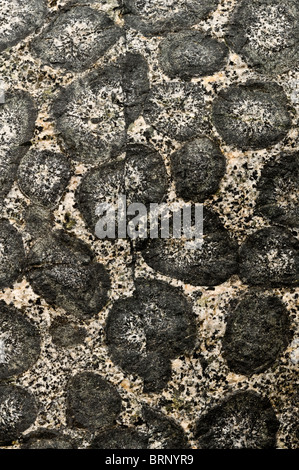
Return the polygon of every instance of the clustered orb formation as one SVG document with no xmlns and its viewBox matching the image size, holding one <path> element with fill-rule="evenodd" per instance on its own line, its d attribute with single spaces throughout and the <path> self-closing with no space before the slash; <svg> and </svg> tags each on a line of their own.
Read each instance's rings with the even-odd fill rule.
<svg viewBox="0 0 299 470">
<path fill-rule="evenodd" d="M 0 102 L 0 210 L 11 190 L 16 192 L 21 213 L 17 213 L 9 206 L 0 219 L 0 289 L 10 295 L 0 302 L 0 445 L 34 449 L 70 449 L 82 446 L 94 449 L 276 448 L 279 407 L 264 390 L 234 389 L 226 378 L 225 397 L 214 396 L 215 376 L 204 392 L 208 400 L 188 431 L 160 407 L 173 390 L 174 363 L 195 358 L 204 370 L 213 366 L 202 357 L 213 348 L 201 338 L 202 317 L 199 322 L 192 301 L 194 287 L 200 295 L 231 281 L 231 295 L 222 310 L 225 327 L 218 343 L 225 373 L 246 380 L 277 372 L 294 336 L 291 309 L 277 289 L 293 294 L 299 285 L 299 152 L 281 149 L 294 127 L 295 111 L 279 78 L 298 66 L 299 8 L 297 0 L 239 0 L 220 36 L 214 33 L 208 22 L 221 3 L 216 0 L 125 0 L 102 11 L 97 1 L 73 2 L 60 9 L 43 0 L 0 0 L 0 51 L 8 61 L 10 53 L 29 54 L 35 67 L 42 71 L 41 80 L 60 80 L 59 85 L 35 94 L 22 83 L 5 91 L 4 103 Z M 176 202 L 204 203 L 203 245 L 196 250 L 187 237 L 176 239 L 158 238 L 129 243 L 134 284 L 133 293 L 114 297 L 111 267 L 99 256 L 96 233 L 100 204 L 116 204 L 121 193 L 128 203 L 159 204 L 174 198 Z M 98 333 L 97 344 L 104 348 L 109 358 L 108 376 L 95 354 L 87 359 L 84 371 L 77 363 L 64 382 L 65 425 L 56 430 L 39 423 L 31 430 L 43 406 L 29 388 L 16 381 L 27 373 L 31 378 L 42 365 L 45 346 L 50 343 L 58 359 L 61 352 L 69 355 L 90 343 Z M 267 159 L 258 176 L 253 212 L 266 223 L 252 232 L 239 244 L 224 222 L 223 213 L 213 207 L 214 198 L 223 196 L 223 187 L 233 152 L 271 151 L 277 145 L 280 149 Z M 37 298 L 35 306 L 51 306 L 46 331 L 24 309 L 14 307 L 11 292 L 23 279 Z M 135 381 L 142 381 L 140 408 L 131 425 L 122 421 L 125 388 L 132 393 Z M 219 88 L 217 82 L 230 68 L 231 53 L 238 54 L 255 78 L 235 78 Z M 58 219 L 66 195 L 82 216 L 83 232 L 72 231 L 74 214 L 65 213 L 63 225 Z M 55 134 L 55 145 L 49 149 L 39 136 L 41 121 Z M 124 381 L 116 387 L 109 368 L 124 376 Z M 193 393 L 202 393 L 197 383 L 197 369 L 192 369 Z M 140 260 L 150 272 L 140 276 L 137 265 Z M 138 41 L 148 41 L 149 47 L 139 52 Z M 147 400 L 161 395 L 157 408 Z M 149 59 L 155 43 L 154 62 Z M 242 284 L 242 294 L 233 281 Z M 209 319 L 205 329 L 214 329 Z M 45 119 L 43 103 L 46 99 L 47 111 Z M 76 433 L 86 436 L 77 441 Z"/>
</svg>

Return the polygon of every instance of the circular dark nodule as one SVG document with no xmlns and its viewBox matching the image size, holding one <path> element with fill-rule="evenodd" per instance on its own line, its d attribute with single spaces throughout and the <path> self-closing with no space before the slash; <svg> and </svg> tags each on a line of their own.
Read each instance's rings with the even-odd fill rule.
<svg viewBox="0 0 299 470">
<path fill-rule="evenodd" d="M 36 107 L 30 95 L 22 90 L 13 90 L 5 93 L 5 102 L 0 104 L 0 166 L 1 170 L 0 175 L 0 198 L 4 199 L 10 190 L 15 179 L 19 162 L 23 155 L 28 151 L 29 147 L 28 143 L 34 134 L 35 124 L 37 113 Z"/>
<path fill-rule="evenodd" d="M 36 402 L 33 396 L 23 388 L 11 385 L 0 385 L 0 408 L 1 412 L 0 429 L 0 445 L 9 445 L 20 436 L 21 433 L 31 426 L 37 417 L 37 407 Z"/>
<path fill-rule="evenodd" d="M 18 171 L 18 184 L 22 192 L 34 203 L 50 209 L 55 207 L 58 203 L 69 181 L 71 174 L 70 164 L 63 154 L 56 153 L 49 151 L 40 151 L 32 150 L 27 153 L 20 163 Z"/>
<path fill-rule="evenodd" d="M 0 219 L 0 289 L 3 289 L 7 287 L 11 287 L 14 282 L 21 276 L 24 267 L 25 259 L 25 255 L 22 237 L 14 226 L 6 219 Z"/>
<path fill-rule="evenodd" d="M 94 261 L 94 256 L 89 247 L 82 241 L 62 231 L 56 231 L 38 240 L 33 246 L 28 255 L 27 264 L 28 268 L 26 275 L 34 292 L 41 296 L 51 305 L 62 307 L 66 312 L 74 315 L 81 319 L 88 319 L 99 312 L 106 304 L 108 300 L 108 290 L 110 286 L 110 279 L 103 265 Z"/>
<path fill-rule="evenodd" d="M 262 72 L 279 74 L 294 68 L 299 64 L 299 49 L 298 45 L 299 29 L 299 6 L 297 0 L 286 0 L 282 2 L 279 0 L 251 0 L 251 2 L 244 0 L 238 4 L 230 21 L 226 36 L 226 40 L 235 52 L 239 54 L 248 62 L 249 66 L 253 67 Z"/>
<path fill-rule="evenodd" d="M 83 343 L 87 335 L 87 332 L 85 328 L 80 327 L 75 324 L 68 321 L 63 317 L 58 317 L 53 321 L 49 330 L 54 344 L 60 347 L 69 348 L 74 347 L 78 345 Z"/>
<path fill-rule="evenodd" d="M 256 211 L 271 220 L 272 223 L 287 225 L 291 227 L 299 227 L 299 152 L 287 154 L 283 153 L 277 157 L 272 158 L 262 169 L 261 176 L 257 184 L 257 189 L 259 193 L 256 203 Z"/>
<path fill-rule="evenodd" d="M 216 9 L 220 0 L 174 0 L 168 1 L 166 6 L 165 0 L 124 0 L 125 13 L 124 18 L 127 26 L 139 30 L 147 36 L 152 36 L 162 34 L 169 31 L 177 31 L 198 23 L 198 21 L 204 18 L 210 13 Z"/>
<path fill-rule="evenodd" d="M 9 47 L 13 46 L 23 39 L 41 25 L 46 14 L 47 10 L 46 6 L 47 4 L 46 0 L 28 0 L 25 2 L 22 0 L 8 0 L 5 2 L 1 1 L 0 22 L 1 26 L 0 37 L 0 53 Z"/>
<path fill-rule="evenodd" d="M 199 84 L 193 83 L 168 82 L 162 84 L 156 85 L 151 88 L 144 104 L 144 110 L 143 115 L 146 123 L 165 136 L 170 137 L 179 141 L 185 141 L 205 132 L 209 125 L 206 114 L 203 89 Z"/>
<path fill-rule="evenodd" d="M 56 122 L 57 132 L 60 137 L 60 144 L 69 154 L 73 160 L 88 163 L 97 164 L 102 163 L 115 156 L 124 149 L 126 134 L 126 129 L 124 105 L 123 78 L 123 72 L 122 67 L 116 64 L 89 73 L 73 82 L 61 91 L 52 106 L 52 113 Z"/>
<path fill-rule="evenodd" d="M 162 282 L 142 280 L 135 283 L 136 287 L 133 297 L 122 299 L 116 302 L 109 313 L 106 326 L 106 339 L 112 360 L 128 373 L 140 375 L 144 380 L 144 392 L 157 392 L 164 388 L 171 375 L 170 361 L 182 354 L 187 353 L 195 346 L 196 328 L 191 308 L 186 298 L 182 295 L 181 291 Z"/>
<path fill-rule="evenodd" d="M 4 379 L 24 372 L 32 366 L 38 359 L 40 352 L 40 337 L 37 328 L 16 309 L 6 305 L 4 301 L 0 301 L 0 379 Z"/>
<path fill-rule="evenodd" d="M 291 127 L 291 110 L 286 96 L 282 88 L 274 82 L 268 82 L 270 83 L 250 81 L 240 85 L 233 85 L 226 89 L 221 91 L 213 104 L 212 116 L 214 125 L 221 136 L 227 144 L 235 146 L 242 149 L 259 149 L 266 148 L 275 144 L 283 139 L 287 134 Z"/>
<path fill-rule="evenodd" d="M 186 144 L 177 151 L 170 155 L 171 165 L 171 170 L 175 183 L 177 196 L 182 198 L 186 201 L 202 202 L 207 198 L 212 195 L 218 190 L 220 182 L 225 173 L 226 167 L 226 160 L 219 147 L 216 142 L 207 137 L 201 137 Z"/>
<path fill-rule="evenodd" d="M 243 283 L 253 285 L 286 286 L 294 286 L 299 284 L 299 241 L 294 237 L 290 231 L 281 227 L 274 226 L 262 229 L 249 236 L 241 247 L 240 253 L 239 275 Z"/>
<path fill-rule="evenodd" d="M 84 176 L 77 192 L 77 198 L 79 209 L 83 216 L 89 228 L 94 232 L 99 218 L 97 214 L 97 208 L 101 202 L 116 203 L 120 194 L 125 195 L 127 199 L 127 204 L 134 202 L 138 202 L 147 205 L 150 203 L 160 203 L 163 199 L 167 191 L 168 181 L 166 169 L 161 155 L 153 149 L 144 145 L 137 144 L 127 145 L 126 156 L 124 160 L 108 163 L 92 169 Z"/>
<path fill-rule="evenodd" d="M 69 439 L 65 436 L 54 430 L 40 429 L 27 435 L 22 439 L 22 443 L 21 448 L 24 449 L 73 449 L 74 446 Z"/>
<path fill-rule="evenodd" d="M 148 240 L 142 249 L 142 255 L 146 263 L 153 269 L 162 274 L 192 285 L 213 286 L 221 284 L 227 280 L 238 271 L 238 245 L 230 236 L 228 232 L 224 227 L 218 215 L 210 210 L 204 208 L 203 219 L 203 242 L 201 247 L 194 246 L 194 242 L 183 239 L 163 238 L 152 239 Z"/>
<path fill-rule="evenodd" d="M 210 410 L 197 421 L 195 436 L 198 442 L 198 448 L 215 449 L 261 449 L 274 448 L 276 443 L 276 434 L 279 427 L 279 423 L 269 400 L 253 392 L 248 391 L 244 392 L 238 392 L 228 397 L 219 404 Z"/>
<path fill-rule="evenodd" d="M 104 431 L 96 436 L 92 442 L 90 448 L 95 449 L 144 449 L 148 448 L 148 437 L 146 434 L 138 432 L 134 429 L 128 428 L 114 427 Z"/>
<path fill-rule="evenodd" d="M 147 425 L 148 431 L 148 435 L 154 439 L 154 440 L 159 441 L 162 449 L 186 449 L 190 448 L 188 442 L 187 437 L 182 427 L 172 418 L 166 416 L 157 410 L 153 409 L 146 405 L 142 406 L 142 414 L 143 418 Z"/>
<path fill-rule="evenodd" d="M 284 351 L 291 339 L 290 324 L 288 313 L 286 307 L 280 299 L 274 296 L 267 296 L 260 293 L 249 293 L 239 299 L 235 299 L 235 304 L 229 308 L 229 313 L 224 337 L 222 341 L 222 354 L 227 363 L 230 370 L 237 374 L 250 375 L 260 373 L 272 366 Z"/>
<path fill-rule="evenodd" d="M 195 30 L 169 34 L 160 44 L 160 55 L 159 59 L 162 70 L 171 78 L 180 77 L 187 80 L 196 77 L 212 75 L 223 68 L 226 63 L 228 55 L 228 49 L 225 43 L 219 41 L 198 31 L 193 31 Z"/>
<path fill-rule="evenodd" d="M 76 6 L 65 12 L 59 12 L 59 14 L 41 34 L 35 38 L 32 44 L 32 48 L 35 54 L 45 63 L 53 67 L 58 67 L 77 72 L 81 72 L 88 68 L 93 64 L 120 38 L 122 31 L 107 15 L 92 8 L 85 6 Z"/>
<path fill-rule="evenodd" d="M 121 410 L 122 403 L 121 398 L 115 387 L 97 374 L 90 372 L 82 372 L 71 378 L 67 388 L 67 422 L 71 427 L 86 428 L 93 430 L 102 428 L 113 425 Z"/>
</svg>

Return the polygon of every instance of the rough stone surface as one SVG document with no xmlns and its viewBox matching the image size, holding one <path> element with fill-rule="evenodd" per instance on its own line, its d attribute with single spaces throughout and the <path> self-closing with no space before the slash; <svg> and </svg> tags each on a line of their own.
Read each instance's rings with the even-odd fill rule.
<svg viewBox="0 0 299 470">
<path fill-rule="evenodd" d="M 57 154 L 47 151 L 40 152 L 34 151 L 30 151 L 23 158 L 19 166 L 18 173 L 18 184 L 23 193 L 34 203 L 49 208 L 54 207 L 59 201 L 69 181 L 71 174 L 70 165 L 63 154 Z"/>
<path fill-rule="evenodd" d="M 35 421 L 37 413 L 37 405 L 35 399 L 29 392 L 22 388 L 11 385 L 0 385 L 0 412 L 1 417 L 0 424 L 0 441 L 1 445 L 9 445 L 12 441 L 17 439 L 20 433 L 26 430 Z"/>
<path fill-rule="evenodd" d="M 271 221 L 273 223 L 285 225 L 292 227 L 299 227 L 299 153 L 283 154 L 270 160 L 262 170 L 261 178 L 259 180 L 257 186 L 259 193 L 256 203 L 256 210 Z"/>
<path fill-rule="evenodd" d="M 133 429 L 127 428 L 119 428 L 115 427 L 107 430 L 97 435 L 93 441 L 92 440 L 91 448 L 96 449 L 146 449 L 148 445 L 148 438 L 146 434 L 142 434 L 137 432 Z"/>
<path fill-rule="evenodd" d="M 144 145 L 134 144 L 127 146 L 125 159 L 100 166 L 88 172 L 83 179 L 77 194 L 78 206 L 87 224 L 94 233 L 96 224 L 99 219 L 97 212 L 97 208 L 100 203 L 112 203 L 116 205 L 120 194 L 125 195 L 127 199 L 127 204 L 138 202 L 147 205 L 150 203 L 158 203 L 162 202 L 166 193 L 167 189 L 168 180 L 165 166 L 161 156 L 154 149 Z"/>
<path fill-rule="evenodd" d="M 177 195 L 185 200 L 191 200 L 195 202 L 202 202 L 207 198 L 212 195 L 218 190 L 221 178 L 225 175 L 226 162 L 225 158 L 216 142 L 213 141 L 207 137 L 201 137 L 184 145 L 170 156 L 171 162 L 171 168 L 176 187 L 176 191 Z"/>
<path fill-rule="evenodd" d="M 238 85 L 234 85 L 220 92 L 218 97 L 213 104 L 213 121 L 216 128 L 227 144 L 233 145 L 242 149 L 257 149 L 266 148 L 278 142 L 285 137 L 291 126 L 291 116 L 287 99 L 281 87 L 273 82 L 247 82 L 246 84 Z"/>
<path fill-rule="evenodd" d="M 269 73 L 282 73 L 295 67 L 299 62 L 299 50 L 298 46 L 299 28 L 299 6 L 297 0 L 287 0 L 283 2 L 276 0 L 254 0 L 250 2 L 243 0 L 238 4 L 230 22 L 226 38 L 229 45 L 246 60 L 249 65 L 255 68 L 259 71 Z"/>
<path fill-rule="evenodd" d="M 207 126 L 204 105 L 204 98 L 203 91 L 200 85 L 192 83 L 169 82 L 154 86 L 150 90 L 144 105 L 144 111 L 143 115 L 146 122 L 158 131 L 179 141 L 185 141 L 204 132 Z"/>
<path fill-rule="evenodd" d="M 118 393 L 113 386 L 97 374 L 90 372 L 84 372 L 73 377 L 68 385 L 67 408 L 67 417 L 69 426 L 88 428 L 93 430 L 102 428 L 113 424 L 121 410 L 121 399 Z"/>
<path fill-rule="evenodd" d="M 163 449 L 185 449 L 189 447 L 183 428 L 179 425 L 172 419 L 168 418 L 156 410 L 152 409 L 145 405 L 142 409 L 142 414 L 145 420 L 150 433 L 155 436 L 155 440 L 159 442 L 160 446 L 159 447 Z"/>
<path fill-rule="evenodd" d="M 33 51 L 47 64 L 53 67 L 59 67 L 77 72 L 81 72 L 88 68 L 100 58 L 110 46 L 111 46 L 121 37 L 121 31 L 107 15 L 87 6 L 74 6 L 74 7 L 57 16 L 57 18 L 48 26 L 43 31 L 40 35 L 36 37 L 32 44 Z"/>
<path fill-rule="evenodd" d="M 38 0 L 0 0 L 0 299 L 39 332 L 40 351 L 37 360 L 19 372 L 0 380 L 0 388 L 8 391 L 0 405 L 0 447 L 44 449 L 107 447 L 162 449 L 265 447 L 294 450 L 299 446 L 297 381 L 299 358 L 298 195 L 297 174 L 299 94 L 297 0 L 255 0 Z M 127 195 L 127 202 L 164 203 L 176 208 L 199 201 L 205 209 L 203 248 L 186 239 L 162 240 L 98 237 L 94 231 L 98 221 L 94 211 L 98 202 L 115 202 L 119 191 Z M 107 343 L 107 326 L 113 323 L 113 311 L 123 318 L 125 305 L 131 325 L 120 322 L 115 328 L 115 343 Z M 69 176 L 50 158 L 42 173 L 32 160 L 53 154 L 67 164 Z M 26 191 L 18 177 L 27 159 Z M 195 424 L 208 413 L 208 423 L 197 433 Z M 162 339 L 158 326 L 174 318 Z M 131 341 L 122 358 L 111 352 L 113 344 L 120 351 Z M 178 319 L 188 323 L 191 336 L 187 337 Z M 133 365 L 124 359 L 131 350 L 136 359 Z M 76 406 L 71 410 L 69 396 L 74 392 Z M 152 311 L 153 303 L 163 303 L 163 309 Z M 137 285 L 148 286 L 143 298 Z M 104 380 L 106 385 L 97 387 L 98 380 Z M 128 338 L 122 344 L 118 333 Z M 27 333 L 19 344 L 28 340 Z"/>
<path fill-rule="evenodd" d="M 288 313 L 284 304 L 277 297 L 271 296 L 267 296 L 262 293 L 248 293 L 244 298 L 232 300 L 233 304 L 229 310 L 225 334 L 222 344 L 223 356 L 226 360 L 229 368 L 236 373 L 248 375 L 260 373 L 275 364 L 291 340 L 290 323 Z"/>
<path fill-rule="evenodd" d="M 74 160 L 95 164 L 106 160 L 122 150 L 125 142 L 125 120 L 123 104 L 125 99 L 122 84 L 122 72 L 121 67 L 112 65 L 99 71 L 93 72 L 73 82 L 60 92 L 52 107 L 52 111 L 56 121 L 57 130 L 62 137 L 62 147 L 66 149 Z"/>
<path fill-rule="evenodd" d="M 171 78 L 180 77 L 186 80 L 196 77 L 212 75 L 225 67 L 228 56 L 228 49 L 225 44 L 198 31 L 193 30 L 169 34 L 160 44 L 160 61 L 161 67 L 166 74 Z"/>
<path fill-rule="evenodd" d="M 11 188 L 15 178 L 19 161 L 29 148 L 28 143 L 33 136 L 37 113 L 35 105 L 30 95 L 22 90 L 13 90 L 5 94 L 5 102 L 0 104 L 0 195 L 0 199 L 5 198 Z"/>
<path fill-rule="evenodd" d="M 22 448 L 25 449 L 52 449 L 52 450 L 56 449 L 60 450 L 61 449 L 73 449 L 74 445 L 70 441 L 68 438 L 58 433 L 58 432 L 54 430 L 42 429 L 38 430 L 38 431 L 28 434 L 23 438 L 22 443 Z"/>
<path fill-rule="evenodd" d="M 298 285 L 299 281 L 299 243 L 298 239 L 294 237 L 290 231 L 281 227 L 269 227 L 260 230 L 248 237 L 240 249 L 240 278 L 245 284 L 278 286 L 279 285 Z"/>
<path fill-rule="evenodd" d="M 34 291 L 45 299 L 48 303 L 61 307 L 66 311 L 82 319 L 87 319 L 99 312 L 108 301 L 107 292 L 110 286 L 109 276 L 102 264 L 98 263 L 93 260 L 94 256 L 87 245 L 66 233 L 59 231 L 37 241 L 32 248 L 28 256 L 28 260 L 27 277 Z"/>
<path fill-rule="evenodd" d="M 87 335 L 87 331 L 83 328 L 75 324 L 69 322 L 63 317 L 59 317 L 53 321 L 49 330 L 54 344 L 60 347 L 70 348 L 83 343 Z"/>
<path fill-rule="evenodd" d="M 25 255 L 22 238 L 20 234 L 14 226 L 6 219 L 0 219 L 0 289 L 11 286 L 20 276 L 24 267 Z"/>
<path fill-rule="evenodd" d="M 140 375 L 144 380 L 144 391 L 148 392 L 161 390 L 169 379 L 171 373 L 170 360 L 192 350 L 196 334 L 196 329 L 190 306 L 187 301 L 178 290 L 160 282 L 146 282 L 145 280 L 136 282 L 136 290 L 133 296 L 127 299 L 121 300 L 115 304 L 108 317 L 106 329 L 106 337 L 109 350 L 113 360 L 123 368 L 128 373 Z"/>
<path fill-rule="evenodd" d="M 29 0 L 25 3 L 21 0 L 0 0 L 0 22 L 1 26 L 0 41 L 0 52 L 16 44 L 23 39 L 41 25 L 47 11 L 46 6 L 46 0 Z"/>
<path fill-rule="evenodd" d="M 276 433 L 279 427 L 279 423 L 269 400 L 253 392 L 241 392 L 235 394 L 213 408 L 200 418 L 196 427 L 196 435 L 201 448 L 220 449 L 269 449 L 275 447 Z"/>
<path fill-rule="evenodd" d="M 40 337 L 37 328 L 22 315 L 19 311 L 12 307 L 7 306 L 4 301 L 0 301 L 0 379 L 5 379 L 24 372 L 34 364 L 38 358 L 40 353 Z"/>
<path fill-rule="evenodd" d="M 130 27 L 140 30 L 143 34 L 151 36 L 157 34 L 162 34 L 168 31 L 175 31 L 197 23 L 201 19 L 217 8 L 218 0 L 202 0 L 198 1 L 190 0 L 169 0 L 166 5 L 165 0 L 146 0 L 142 1 L 136 0 L 124 0 L 125 12 L 125 18 L 126 24 Z"/>
<path fill-rule="evenodd" d="M 236 273 L 238 268 L 237 261 L 237 244 L 230 237 L 217 215 L 209 210 L 204 209 L 203 230 L 204 237 L 202 246 L 198 249 L 194 249 L 194 245 L 190 245 L 190 240 L 182 238 L 182 239 L 163 238 L 150 239 L 146 245 L 142 250 L 142 255 L 147 264 L 157 271 L 163 274 L 183 281 L 192 285 L 213 286 L 223 283 L 231 276 Z"/>
</svg>

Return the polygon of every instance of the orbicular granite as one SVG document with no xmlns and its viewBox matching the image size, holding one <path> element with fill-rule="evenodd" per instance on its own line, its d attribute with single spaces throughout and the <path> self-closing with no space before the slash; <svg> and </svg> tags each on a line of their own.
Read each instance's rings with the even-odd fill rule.
<svg viewBox="0 0 299 470">
<path fill-rule="evenodd" d="M 294 0 L 196 0 L 0 0 L 0 448 L 25 449 L 108 449 L 297 448 L 299 338 L 298 125 L 299 93 L 298 46 L 298 2 Z M 96 233 L 100 203 L 116 204 L 120 193 L 131 203 L 142 202 L 148 209 L 151 203 L 204 204 L 203 247 L 194 249 L 188 237 L 133 240 L 128 237 L 98 239 Z"/>
</svg>

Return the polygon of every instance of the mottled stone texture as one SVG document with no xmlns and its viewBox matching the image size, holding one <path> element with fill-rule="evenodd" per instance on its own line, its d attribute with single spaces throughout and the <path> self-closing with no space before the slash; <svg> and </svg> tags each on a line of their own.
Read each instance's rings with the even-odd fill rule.
<svg viewBox="0 0 299 470">
<path fill-rule="evenodd" d="M 192 449 L 294 449 L 298 447 L 299 279 L 299 174 L 298 119 L 299 102 L 298 41 L 299 0 L 0 0 L 0 447 L 12 449 L 181 449 L 180 454 Z M 200 246 L 186 233 L 180 238 L 150 238 L 149 223 L 140 239 L 132 239 L 137 214 L 131 209 L 125 220 L 115 217 L 116 238 L 111 231 L 104 240 L 99 237 L 99 227 L 108 229 L 102 204 L 113 204 L 117 210 L 121 194 L 128 204 L 170 204 L 172 209 L 192 205 L 191 220 L 195 224 L 194 204 L 203 204 L 203 240 Z M 170 236 L 174 217 L 170 214 Z"/>
</svg>

